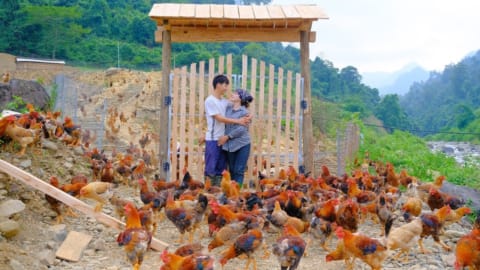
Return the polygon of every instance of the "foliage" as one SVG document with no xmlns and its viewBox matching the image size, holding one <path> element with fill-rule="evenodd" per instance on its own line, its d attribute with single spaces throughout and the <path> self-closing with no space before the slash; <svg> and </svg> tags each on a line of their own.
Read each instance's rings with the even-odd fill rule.
<svg viewBox="0 0 480 270">
<path fill-rule="evenodd" d="M 20 113 L 24 113 L 28 112 L 26 108 L 26 102 L 19 96 L 14 96 L 16 95 L 12 96 L 13 100 L 10 102 L 6 104 L 6 109 L 9 110 L 15 111 Z"/>
<path fill-rule="evenodd" d="M 480 51 L 478 51 L 470 57 L 467 57 L 457 64 L 447 65 L 442 73 L 431 72 L 429 80 L 412 85 L 409 92 L 399 102 L 412 122 L 421 130 L 452 132 L 461 131 L 467 129 L 475 129 L 470 126 L 479 117 L 473 113 L 473 108 L 480 108 Z M 447 138 L 452 136 L 448 133 L 441 137 Z M 418 132 L 415 134 L 423 136 L 427 134 Z M 458 138 L 463 140 L 463 137 L 457 136 L 453 136 Z"/>
<path fill-rule="evenodd" d="M 406 169 L 409 174 L 418 178 L 422 181 L 432 181 L 436 174 L 442 174 L 446 176 L 448 181 L 455 184 L 468 186 L 475 188 L 480 188 L 480 170 L 478 166 L 479 160 L 472 160 L 463 166 L 458 165 L 454 159 L 441 153 L 432 153 L 424 140 L 410 133 L 397 130 L 388 135 L 382 135 L 370 128 L 362 126 L 361 131 L 363 135 L 363 141 L 360 147 L 358 157 L 361 161 L 368 151 L 370 159 L 374 161 L 389 162 L 393 164 L 398 174 L 401 169 Z"/>
<path fill-rule="evenodd" d="M 57 84 L 53 84 L 50 93 L 50 98 L 48 102 L 48 108 L 49 110 L 53 110 L 55 106 L 56 101 L 58 96 L 58 86 Z"/>
</svg>

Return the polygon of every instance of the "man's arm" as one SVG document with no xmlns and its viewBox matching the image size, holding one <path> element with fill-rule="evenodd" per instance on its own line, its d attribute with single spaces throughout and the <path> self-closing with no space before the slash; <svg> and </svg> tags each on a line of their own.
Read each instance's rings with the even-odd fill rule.
<svg viewBox="0 0 480 270">
<path fill-rule="evenodd" d="M 228 118 L 223 116 L 219 114 L 217 114 L 212 117 L 216 120 L 227 124 L 232 124 L 247 125 L 250 123 L 251 117 L 247 116 L 245 116 L 241 118 L 236 119 L 232 118 Z"/>
</svg>

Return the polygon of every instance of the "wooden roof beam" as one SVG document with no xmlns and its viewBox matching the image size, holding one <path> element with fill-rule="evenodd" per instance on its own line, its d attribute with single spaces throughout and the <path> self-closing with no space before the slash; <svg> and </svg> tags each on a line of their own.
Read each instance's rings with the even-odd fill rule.
<svg viewBox="0 0 480 270">
<path fill-rule="evenodd" d="M 181 28 L 171 27 L 171 41 L 175 43 L 194 42 L 250 42 L 254 40 L 257 42 L 300 42 L 300 32 L 296 29 L 283 29 L 282 31 L 278 31 L 278 29 L 267 29 L 245 28 L 240 31 L 238 28 L 222 29 L 220 32 L 218 28 L 207 28 L 201 29 L 193 27 L 189 28 L 182 27 Z M 155 34 L 155 42 L 162 43 L 162 27 L 159 27 Z M 316 32 L 311 31 L 309 35 L 309 42 L 312 43 L 316 41 Z"/>
</svg>

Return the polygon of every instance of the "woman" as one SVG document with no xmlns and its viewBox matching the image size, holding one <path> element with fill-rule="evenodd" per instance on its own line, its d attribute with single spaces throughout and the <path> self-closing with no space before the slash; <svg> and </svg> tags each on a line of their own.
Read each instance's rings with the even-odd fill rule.
<svg viewBox="0 0 480 270">
<path fill-rule="evenodd" d="M 225 135 L 229 137 L 225 144 L 223 144 L 223 148 L 227 153 L 227 158 L 228 166 L 232 179 L 236 181 L 241 187 L 244 179 L 244 174 L 249 156 L 250 152 L 251 143 L 248 126 L 236 124 L 226 124 L 225 129 Z M 227 107 L 225 116 L 228 118 L 233 118 L 238 119 L 249 115 L 248 108 L 249 104 L 253 101 L 253 97 L 244 90 L 242 89 L 237 89 L 232 94 L 230 98 L 231 103 Z"/>
</svg>

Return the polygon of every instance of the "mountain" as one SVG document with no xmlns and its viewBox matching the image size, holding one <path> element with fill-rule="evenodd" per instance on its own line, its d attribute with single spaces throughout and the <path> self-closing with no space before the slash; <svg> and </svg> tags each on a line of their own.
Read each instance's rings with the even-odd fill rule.
<svg viewBox="0 0 480 270">
<path fill-rule="evenodd" d="M 424 69 L 415 63 L 410 63 L 401 69 L 397 71 L 388 73 L 389 72 L 367 72 L 362 74 L 363 79 L 363 83 L 370 86 L 378 89 L 381 96 L 388 94 L 394 94 L 403 95 L 407 93 L 409 89 L 413 82 L 419 82 L 428 79 L 429 72 Z"/>
</svg>

